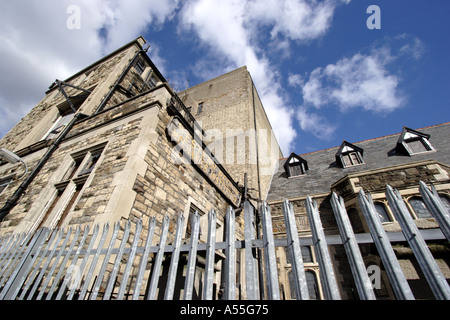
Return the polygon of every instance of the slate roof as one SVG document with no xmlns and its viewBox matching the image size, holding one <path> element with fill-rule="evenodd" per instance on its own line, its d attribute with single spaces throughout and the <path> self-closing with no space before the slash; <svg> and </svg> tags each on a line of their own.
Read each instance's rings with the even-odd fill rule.
<svg viewBox="0 0 450 320">
<path fill-rule="evenodd" d="M 309 169 L 306 175 L 290 178 L 288 179 L 283 166 L 287 159 L 280 159 L 278 171 L 274 174 L 266 201 L 272 201 L 301 196 L 330 192 L 331 185 L 348 174 L 377 169 L 426 160 L 435 160 L 450 166 L 450 122 L 449 122 L 416 130 L 422 133 L 430 135 L 429 141 L 435 149 L 435 151 L 410 156 L 404 153 L 400 153 L 395 150 L 400 133 L 364 141 L 352 143 L 356 146 L 364 150 L 364 160 L 365 164 L 343 169 L 336 165 L 335 155 L 340 146 L 315 152 L 299 155 L 308 162 Z"/>
</svg>

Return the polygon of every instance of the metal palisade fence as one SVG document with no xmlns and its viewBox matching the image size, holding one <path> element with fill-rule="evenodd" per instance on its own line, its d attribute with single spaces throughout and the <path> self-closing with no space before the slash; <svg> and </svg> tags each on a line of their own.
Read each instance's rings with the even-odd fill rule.
<svg viewBox="0 0 450 320">
<path fill-rule="evenodd" d="M 282 205 L 286 229 L 286 238 L 274 238 L 270 207 L 263 202 L 259 211 L 262 222 L 262 238 L 256 238 L 254 208 L 248 201 L 244 201 L 244 240 L 236 240 L 235 211 L 229 207 L 226 213 L 224 241 L 216 242 L 216 212 L 212 209 L 208 214 L 207 242 L 199 242 L 200 218 L 196 211 L 191 218 L 191 237 L 187 243 L 182 243 L 182 233 L 185 223 L 183 215 L 178 216 L 175 233 L 168 242 L 170 220 L 167 215 L 163 220 L 158 242 L 155 230 L 156 220 L 151 219 L 145 235 L 142 221 L 128 222 L 122 228 L 119 222 L 109 225 L 51 231 L 44 228 L 33 234 L 14 234 L 0 238 L 0 300 L 27 299 L 32 300 L 71 299 L 75 300 L 118 299 L 131 299 L 135 300 L 152 299 L 215 299 L 219 284 L 223 290 L 222 299 L 280 299 L 279 271 L 277 267 L 276 247 L 285 247 L 291 262 L 293 280 L 291 284 L 297 299 L 308 300 L 309 295 L 300 245 L 313 245 L 319 263 L 321 283 L 325 299 L 337 300 L 341 298 L 328 246 L 340 244 L 344 246 L 357 290 L 360 299 L 376 299 L 373 288 L 358 245 L 362 243 L 374 243 L 378 251 L 396 298 L 410 300 L 414 297 L 393 250 L 391 241 L 407 241 L 411 248 L 436 299 L 450 299 L 450 287 L 425 243 L 427 239 L 450 239 L 450 223 L 449 212 L 443 205 L 434 187 L 429 188 L 421 182 L 420 191 L 427 206 L 441 228 L 431 232 L 419 231 L 398 192 L 387 185 L 386 195 L 395 216 L 403 232 L 385 232 L 371 198 L 361 190 L 358 198 L 371 234 L 354 234 L 342 199 L 333 193 L 330 201 L 340 231 L 338 236 L 325 236 L 316 202 L 311 197 L 307 197 L 305 204 L 311 229 L 311 237 L 299 237 L 292 204 L 286 199 Z M 236 279 L 238 271 L 237 253 L 244 249 L 245 277 L 245 294 L 238 293 Z M 221 260 L 222 280 L 215 276 L 217 260 Z M 264 272 L 259 272 L 261 266 L 255 256 L 255 249 L 260 250 Z M 197 272 L 200 259 L 202 272 Z"/>
</svg>

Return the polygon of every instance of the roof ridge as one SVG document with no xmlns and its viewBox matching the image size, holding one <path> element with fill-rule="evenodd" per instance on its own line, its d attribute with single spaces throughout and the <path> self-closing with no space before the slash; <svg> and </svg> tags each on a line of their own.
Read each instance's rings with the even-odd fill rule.
<svg viewBox="0 0 450 320">
<path fill-rule="evenodd" d="M 355 145 L 359 143 L 363 143 L 365 142 L 372 141 L 389 137 L 402 134 L 399 131 L 398 133 L 390 134 L 374 138 L 372 138 L 352 143 L 351 144 Z M 338 148 L 343 144 L 341 142 L 341 145 L 324 149 L 314 151 L 306 153 L 299 154 L 295 153 L 296 155 L 301 156 L 315 153 L 333 149 Z M 450 124 L 450 122 L 444 122 L 444 123 L 432 125 L 420 128 L 413 130 L 422 130 L 439 126 Z M 279 161 L 288 159 L 290 157 L 285 157 L 287 158 L 280 158 Z M 348 141 L 344 139 L 343 139 L 343 141 Z"/>
</svg>

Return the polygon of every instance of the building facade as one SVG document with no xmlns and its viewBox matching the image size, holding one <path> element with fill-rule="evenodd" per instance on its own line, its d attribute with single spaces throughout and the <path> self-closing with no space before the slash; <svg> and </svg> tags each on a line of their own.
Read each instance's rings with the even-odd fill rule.
<svg viewBox="0 0 450 320">
<path fill-rule="evenodd" d="M 311 232 L 305 206 L 305 199 L 309 195 L 317 201 L 325 234 L 330 235 L 338 235 L 339 231 L 330 201 L 333 192 L 342 197 L 355 234 L 370 232 L 357 196 L 361 189 L 371 195 L 383 226 L 386 232 L 400 232 L 401 228 L 390 207 L 386 195 L 386 186 L 390 185 L 399 191 L 419 229 L 437 230 L 439 226 L 431 213 L 426 207 L 419 191 L 419 181 L 435 186 L 445 207 L 450 211 L 450 168 L 448 164 L 450 145 L 448 138 L 450 129 L 450 122 L 439 125 L 415 130 L 406 127 L 400 128 L 399 133 L 356 143 L 343 142 L 341 146 L 302 155 L 291 154 L 288 158 L 281 159 L 278 171 L 274 174 L 267 201 L 271 205 L 274 229 L 274 234 L 280 237 L 285 236 L 284 222 L 281 207 L 283 199 L 287 198 L 293 203 L 299 234 L 306 236 Z M 406 242 L 395 242 L 393 247 L 415 297 L 419 299 L 432 299 L 433 295 L 410 248 Z M 329 245 L 342 299 L 359 299 L 349 263 L 343 245 Z M 393 299 L 395 298 L 374 243 L 359 244 L 366 266 L 375 265 L 382 271 L 381 285 L 374 292 L 379 299 Z M 304 253 L 305 267 L 310 284 L 310 295 L 319 299 L 323 297 L 319 274 L 319 265 L 312 246 L 302 248 Z M 438 237 L 427 241 L 431 251 L 447 280 L 450 278 L 450 252 L 447 240 Z M 286 298 L 294 298 L 288 279 L 292 276 L 290 264 L 283 256 L 284 250 L 280 248 L 280 257 L 279 267 L 281 282 L 285 284 Z"/>
<path fill-rule="evenodd" d="M 164 217 L 170 218 L 168 242 L 174 241 L 177 218 L 182 215 L 187 222 L 182 231 L 183 241 L 188 242 L 192 232 L 190 220 L 195 211 L 200 214 L 200 242 L 207 242 L 208 214 L 213 208 L 217 213 L 216 239 L 221 242 L 225 237 L 225 213 L 230 206 L 236 213 L 236 241 L 244 241 L 243 203 L 248 200 L 256 210 L 265 200 L 271 207 L 273 231 L 276 238 L 286 238 L 282 209 L 282 200 L 287 199 L 293 204 L 299 237 L 310 237 L 311 230 L 305 207 L 305 200 L 309 195 L 318 202 L 325 233 L 332 236 L 338 233 L 330 202 L 332 191 L 343 197 L 355 232 L 363 234 L 369 232 L 356 197 L 361 188 L 372 195 L 386 231 L 397 232 L 400 228 L 388 205 L 384 191 L 387 183 L 397 188 L 404 198 L 419 228 L 435 230 L 439 227 L 424 205 L 419 192 L 419 181 L 434 185 L 448 209 L 450 185 L 448 157 L 450 153 L 449 123 L 416 130 L 404 127 L 398 134 L 356 143 L 343 142 L 341 146 L 304 155 L 291 154 L 287 159 L 283 157 L 249 72 L 243 67 L 180 92 L 176 94 L 146 53 L 144 39 L 140 37 L 63 81 L 57 80 L 50 86 L 44 97 L 16 126 L 0 140 L 0 147 L 12 151 L 20 158 L 20 162 L 1 160 L 0 165 L 0 236 L 16 233 L 34 233 L 43 228 L 51 230 L 119 222 L 124 226 L 128 222 L 142 221 L 144 232 L 149 228 L 151 218 L 156 220 L 156 235 L 161 234 Z M 396 243 L 395 251 L 418 299 L 432 296 L 405 241 Z M 342 245 L 329 245 L 342 299 L 357 299 L 353 277 Z M 302 246 L 310 299 L 324 299 L 323 286 L 320 280 L 320 266 L 313 246 Z M 285 247 L 277 247 L 277 265 L 281 296 L 286 299 L 296 299 L 292 286 L 292 266 Z M 450 275 L 448 242 L 439 237 L 430 239 L 429 246 L 447 279 Z M 240 298 L 246 298 L 244 252 L 237 251 L 236 275 Z M 366 264 L 383 268 L 373 243 L 359 244 Z M 214 283 L 218 289 L 225 281 L 222 268 L 223 252 L 215 252 Z M 376 292 L 380 299 L 395 298 L 384 270 L 381 285 Z M 197 264 L 196 297 L 200 297 L 201 280 L 205 272 L 201 256 Z M 261 288 L 265 286 L 266 267 L 259 263 L 258 268 Z M 256 213 L 255 234 L 263 228 Z M 220 297 L 217 289 L 213 297 Z"/>
</svg>

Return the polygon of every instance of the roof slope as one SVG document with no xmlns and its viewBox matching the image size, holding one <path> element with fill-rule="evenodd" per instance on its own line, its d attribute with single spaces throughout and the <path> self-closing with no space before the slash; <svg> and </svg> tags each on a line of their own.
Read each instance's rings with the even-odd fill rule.
<svg viewBox="0 0 450 320">
<path fill-rule="evenodd" d="M 410 156 L 405 154 L 399 154 L 395 150 L 400 133 L 364 141 L 352 143 L 364 150 L 364 160 L 365 164 L 343 169 L 336 164 L 335 154 L 340 147 L 337 147 L 300 155 L 304 160 L 308 161 L 309 169 L 306 174 L 298 177 L 288 178 L 283 167 L 286 159 L 280 159 L 278 171 L 274 174 L 267 198 L 267 201 L 272 201 L 301 196 L 330 192 L 331 185 L 348 174 L 394 166 L 414 162 L 432 159 L 450 165 L 450 122 L 420 129 L 416 130 L 430 135 L 429 141 L 437 151 Z"/>
</svg>

